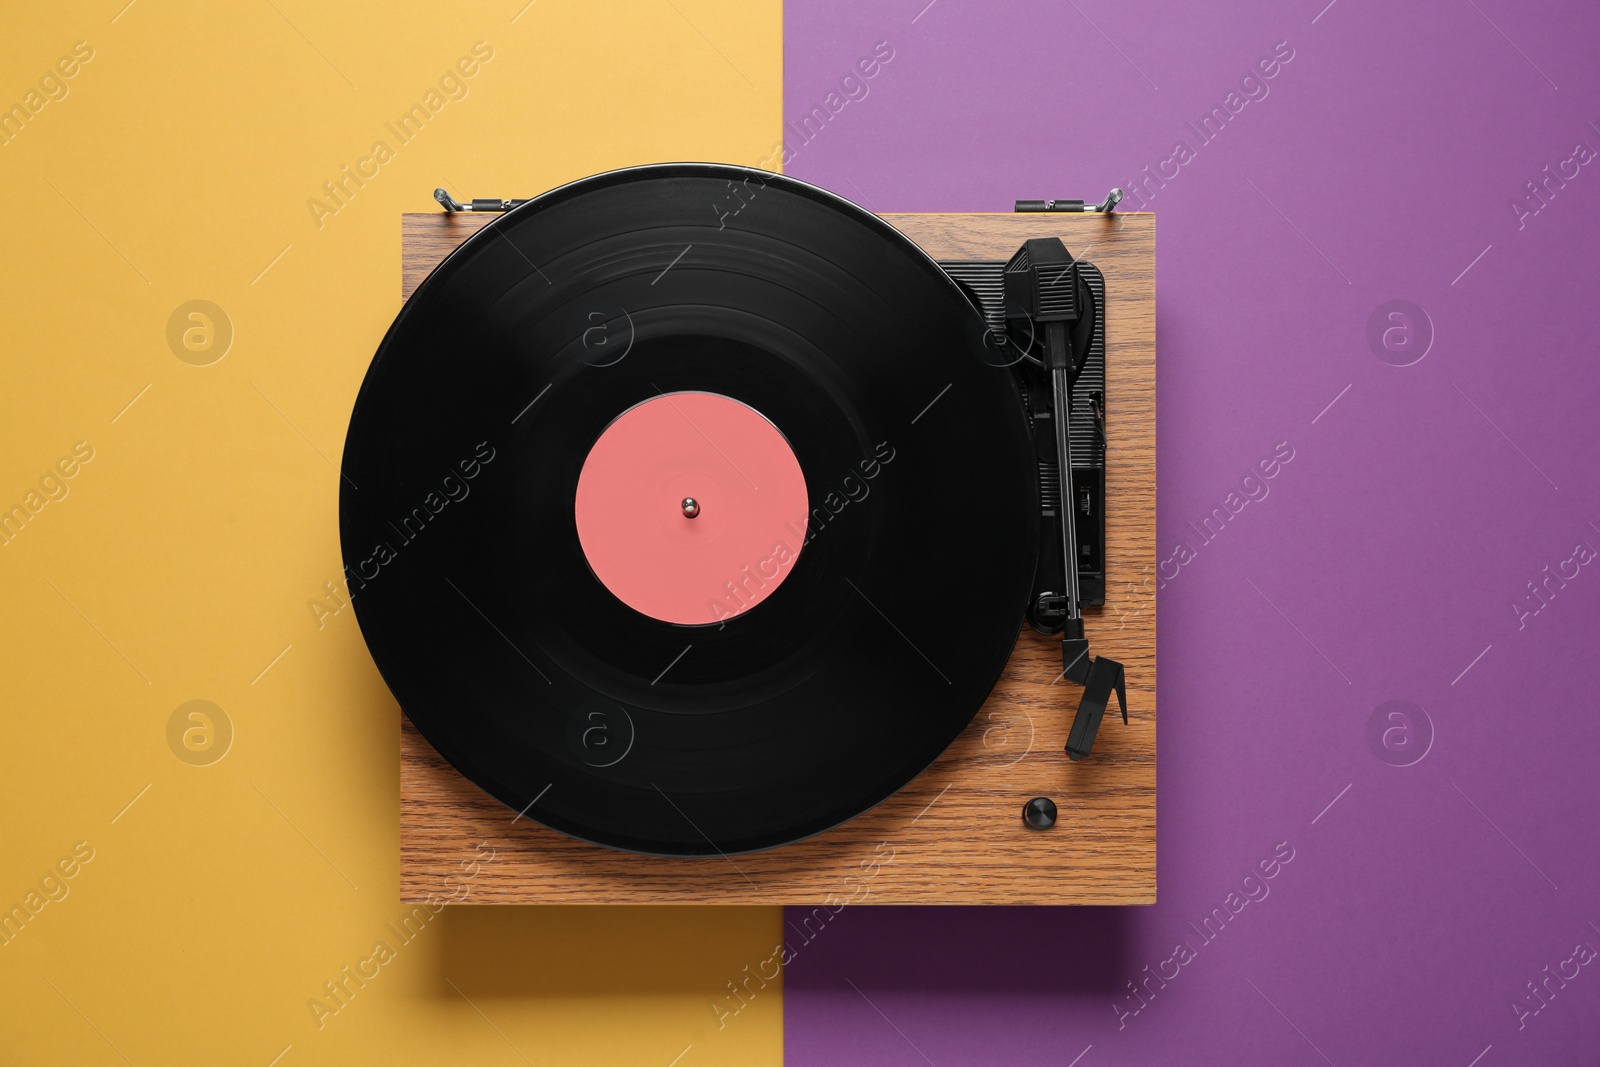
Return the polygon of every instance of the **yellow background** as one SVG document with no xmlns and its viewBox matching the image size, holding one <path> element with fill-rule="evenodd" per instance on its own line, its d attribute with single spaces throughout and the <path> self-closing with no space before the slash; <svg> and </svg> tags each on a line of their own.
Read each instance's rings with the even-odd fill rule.
<svg viewBox="0 0 1600 1067">
<path fill-rule="evenodd" d="M 593 909 L 470 907 L 448 910 L 403 947 L 385 924 L 398 924 L 398 709 L 372 665 L 348 608 L 318 623 L 306 603 L 339 575 L 336 468 L 351 403 L 374 349 L 399 306 L 399 213 L 434 208 L 430 190 L 443 183 L 458 196 L 525 196 L 604 168 L 677 158 L 760 162 L 781 135 L 781 7 L 729 0 L 329 6 L 301 0 L 246 0 L 233 4 L 108 0 L 93 4 L 9 5 L 0 28 L 0 105 L 16 103 L 81 39 L 95 55 L 0 153 L 7 226 L 0 263 L 0 509 L 20 502 L 74 442 L 88 441 L 95 455 L 0 553 L 1 810 L 0 909 L 16 905 L 79 840 L 96 854 L 0 953 L 0 1062 L 269 1064 L 630 1062 L 651 1065 L 779 1062 L 782 994 L 772 986 L 719 1031 L 710 1004 L 781 939 L 778 909 Z M 220 362 L 194 367 L 168 350 L 167 317 L 193 299 L 214 301 L 231 319 L 235 338 Z M 211 766 L 189 766 L 167 746 L 168 717 L 195 698 L 218 704 L 234 725 L 231 749 Z M 481 39 L 495 55 L 408 145 L 384 130 Z M 382 138 L 396 155 L 319 229 L 305 203 Z M 306 1003 L 383 938 L 397 954 L 319 1030 Z"/>
</svg>

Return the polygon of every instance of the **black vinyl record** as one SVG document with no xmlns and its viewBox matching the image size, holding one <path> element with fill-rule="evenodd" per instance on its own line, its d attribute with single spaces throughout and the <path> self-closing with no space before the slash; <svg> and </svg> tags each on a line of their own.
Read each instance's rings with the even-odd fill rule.
<svg viewBox="0 0 1600 1067">
<path fill-rule="evenodd" d="M 354 407 L 343 459 L 340 520 L 343 555 L 360 626 L 378 667 L 408 717 L 447 761 L 514 812 L 580 839 L 651 854 L 729 854 L 775 846 L 826 830 L 889 797 L 934 761 L 976 714 L 1012 651 L 1031 586 L 1038 531 L 1036 471 L 1021 403 L 1011 373 L 988 364 L 970 340 L 984 331 L 970 299 L 917 245 L 871 214 L 827 192 L 775 174 L 710 164 L 671 164 L 611 172 L 561 187 L 496 218 L 452 253 L 415 292 L 379 346 Z M 622 411 L 685 390 L 734 398 L 758 412 L 782 433 L 802 469 L 811 518 L 789 575 L 757 606 L 720 622 L 683 626 L 636 612 L 605 587 L 587 561 L 573 513 L 578 478 L 593 444 Z"/>
</svg>

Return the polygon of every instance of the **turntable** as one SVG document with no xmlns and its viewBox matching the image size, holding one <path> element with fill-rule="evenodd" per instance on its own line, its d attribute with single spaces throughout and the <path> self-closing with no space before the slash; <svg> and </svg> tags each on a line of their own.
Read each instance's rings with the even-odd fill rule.
<svg viewBox="0 0 1600 1067">
<path fill-rule="evenodd" d="M 837 907 L 849 902 L 1137 903 L 1154 901 L 1154 217 L 1071 201 L 1020 202 L 1012 215 L 874 215 L 832 194 L 778 174 L 706 163 L 610 171 L 523 201 L 439 199 L 446 211 L 403 217 L 404 307 L 379 349 L 356 401 L 342 465 L 341 537 L 356 614 L 378 667 L 402 707 L 402 899 L 452 898 L 452 880 L 485 840 L 497 853 L 474 877 L 474 901 L 788 903 Z"/>
</svg>

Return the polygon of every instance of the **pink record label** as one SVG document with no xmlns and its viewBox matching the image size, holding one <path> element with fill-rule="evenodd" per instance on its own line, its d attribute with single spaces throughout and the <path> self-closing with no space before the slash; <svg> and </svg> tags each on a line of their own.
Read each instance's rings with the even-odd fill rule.
<svg viewBox="0 0 1600 1067">
<path fill-rule="evenodd" d="M 663 621 L 687 625 L 716 623 L 745 612 L 772 594 L 792 570 L 805 540 L 808 500 L 804 474 L 786 438 L 763 415 L 737 400 L 711 393 L 679 392 L 646 400 L 618 416 L 596 440 L 581 470 L 573 506 L 580 545 L 594 574 L 613 595 L 637 611 Z"/>
</svg>

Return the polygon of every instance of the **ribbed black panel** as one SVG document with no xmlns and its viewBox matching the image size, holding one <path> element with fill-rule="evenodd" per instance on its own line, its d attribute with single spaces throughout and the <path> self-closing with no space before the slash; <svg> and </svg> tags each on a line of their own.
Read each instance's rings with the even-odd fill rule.
<svg viewBox="0 0 1600 1067">
<path fill-rule="evenodd" d="M 1073 404 L 1072 447 L 1075 467 L 1099 468 L 1103 466 L 1101 443 L 1092 418 L 1087 417 L 1091 411 L 1090 394 L 1096 392 L 1105 393 L 1105 352 L 1104 317 L 1098 319 L 1088 358 L 1074 389 Z M 1000 333 L 1005 332 L 1003 282 L 1006 263 L 998 261 L 939 261 L 939 265 L 954 278 L 971 289 L 978 296 L 990 327 Z M 1093 294 L 1097 307 L 1104 308 L 1104 280 L 1099 271 L 1090 264 L 1079 261 L 1079 270 Z"/>
</svg>

